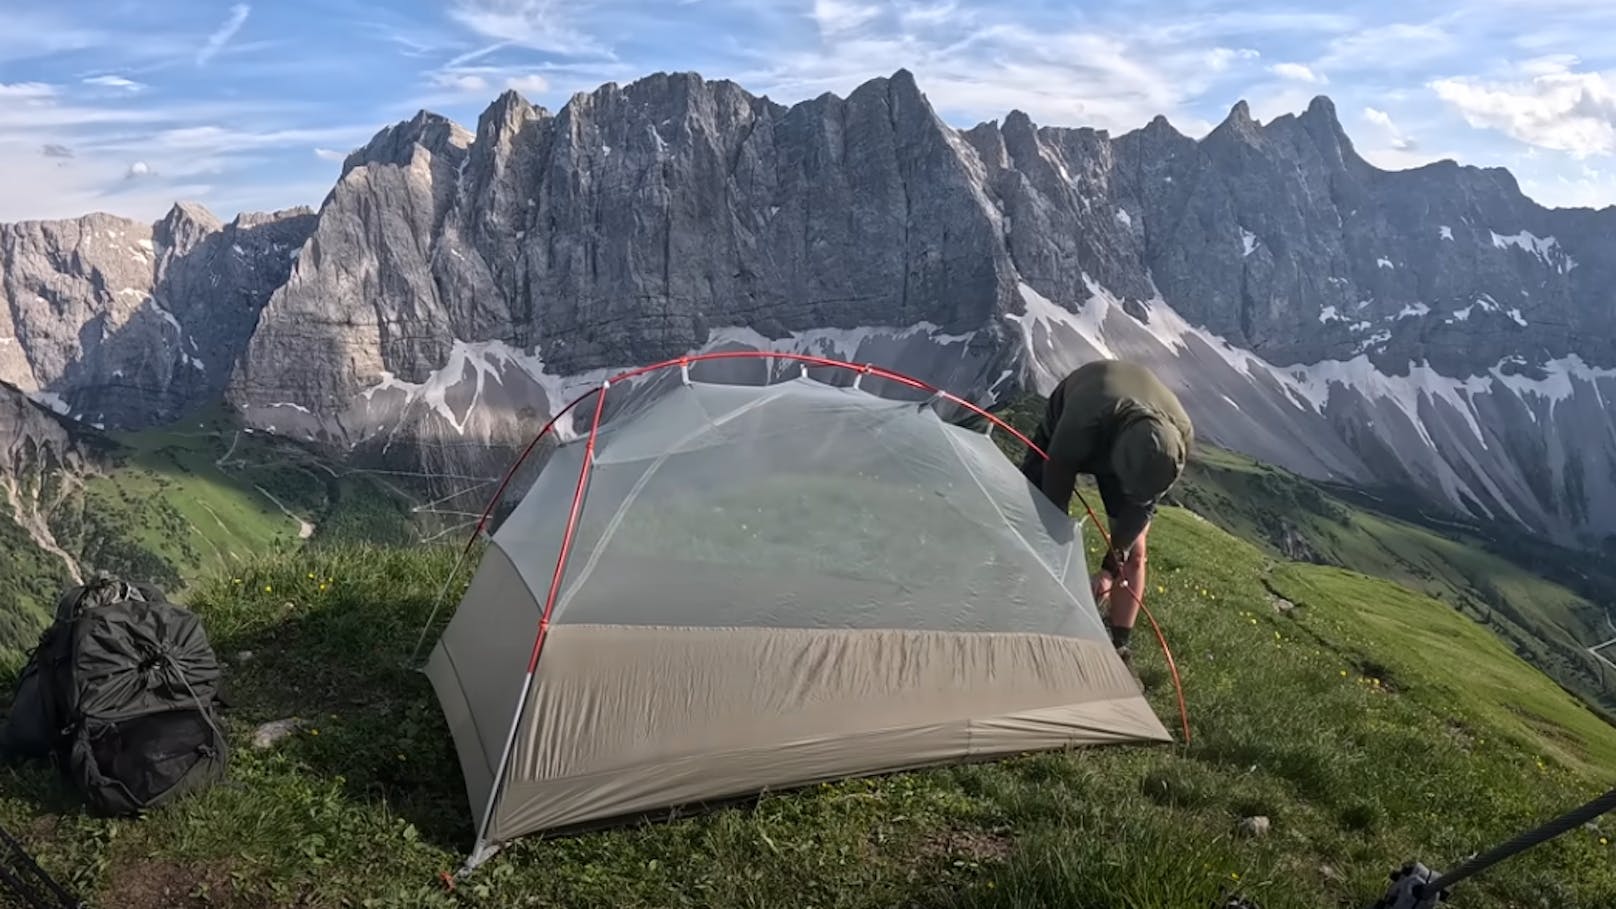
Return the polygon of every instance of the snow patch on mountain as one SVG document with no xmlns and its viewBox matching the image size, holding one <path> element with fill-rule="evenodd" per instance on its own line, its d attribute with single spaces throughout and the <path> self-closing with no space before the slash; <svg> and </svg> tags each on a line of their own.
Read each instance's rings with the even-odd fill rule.
<svg viewBox="0 0 1616 909">
<path fill-rule="evenodd" d="M 1447 225 L 1440 225 L 1440 235 L 1441 239 L 1452 241 L 1454 237 L 1451 227 Z"/>
<path fill-rule="evenodd" d="M 1027 350 L 1037 359 L 1040 352 L 1034 329 L 1042 322 L 1046 328 L 1051 325 L 1062 325 L 1069 328 L 1092 346 L 1102 356 L 1112 358 L 1116 356 L 1104 339 L 1102 326 L 1107 307 L 1115 298 L 1105 291 L 1094 293 L 1079 313 L 1067 311 L 1023 282 L 1018 284 L 1018 290 L 1026 309 L 1026 314 L 1009 314 L 1005 317 L 1021 326 Z M 1045 349 L 1053 347 L 1052 332 L 1045 331 L 1042 338 Z M 1097 290 L 1098 286 L 1091 283 L 1091 291 Z"/>
<path fill-rule="evenodd" d="M 1331 305 L 1323 308 L 1318 317 L 1319 323 L 1327 323 L 1333 321 L 1345 321 L 1345 318 L 1339 314 L 1336 306 Z"/>
<path fill-rule="evenodd" d="M 1538 237 L 1529 231 L 1523 230 L 1513 235 L 1501 235 L 1494 231 L 1490 231 L 1493 246 L 1498 249 L 1517 248 L 1532 254 L 1547 266 L 1553 268 L 1562 274 L 1567 273 L 1577 267 L 1577 263 L 1560 247 L 1555 237 Z"/>
<path fill-rule="evenodd" d="M 26 394 L 34 402 L 62 416 L 68 416 L 72 410 L 69 404 L 57 393 L 45 391 L 31 391 Z"/>
<path fill-rule="evenodd" d="M 1573 353 L 1566 357 L 1548 361 L 1539 368 L 1544 375 L 1539 379 L 1520 373 L 1506 374 L 1502 368 L 1509 363 L 1521 364 L 1521 357 L 1507 358 L 1489 371 L 1489 378 L 1512 391 L 1524 400 L 1529 396 L 1554 404 L 1571 398 L 1578 384 L 1588 385 L 1603 404 L 1604 398 L 1599 386 L 1599 381 L 1616 379 L 1616 368 L 1602 368 L 1591 366 Z"/>
<path fill-rule="evenodd" d="M 1368 399 L 1385 398 L 1395 403 L 1407 416 L 1426 444 L 1434 449 L 1436 445 L 1426 428 L 1418 406 L 1422 395 L 1449 405 L 1463 417 L 1477 439 L 1487 445 L 1468 395 L 1486 392 L 1489 384 L 1486 378 L 1455 380 L 1436 372 L 1424 363 L 1410 364 L 1408 376 L 1390 376 L 1375 366 L 1365 354 L 1346 361 L 1332 360 L 1293 369 L 1290 374 L 1296 379 L 1305 395 L 1321 410 L 1327 406 L 1333 386 L 1338 385 L 1354 389 Z"/>
<path fill-rule="evenodd" d="M 1415 317 L 1422 317 L 1430 313 L 1430 307 L 1423 303 L 1417 303 L 1415 304 L 1405 305 L 1403 308 L 1394 318 L 1400 320 L 1404 318 Z"/>
<path fill-rule="evenodd" d="M 1248 257 L 1255 251 L 1258 241 L 1257 237 L 1250 231 L 1242 227 L 1241 231 L 1243 246 L 1243 255 Z"/>
<path fill-rule="evenodd" d="M 1384 269 L 1395 269 L 1395 265 L 1388 259 L 1384 257 L 1377 258 L 1377 267 Z"/>
</svg>

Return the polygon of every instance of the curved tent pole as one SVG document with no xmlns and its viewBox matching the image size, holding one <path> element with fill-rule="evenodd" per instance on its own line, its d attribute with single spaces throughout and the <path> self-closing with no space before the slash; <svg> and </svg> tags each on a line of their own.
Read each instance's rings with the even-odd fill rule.
<svg viewBox="0 0 1616 909">
<path fill-rule="evenodd" d="M 467 541 L 465 552 L 469 552 L 518 469 L 565 415 L 593 395 L 598 396 L 577 485 L 562 544 L 516 710 L 478 831 L 476 844 L 462 871 L 469 871 L 493 854 L 485 838 L 507 769 L 510 753 L 543 645 L 575 532 L 594 452 L 607 389 L 616 384 L 677 366 L 686 377 L 691 363 L 730 360 L 755 360 L 797 362 L 805 372 L 809 365 L 855 372 L 854 388 L 859 390 L 862 377 L 869 375 L 927 393 L 957 405 L 988 421 L 991 426 L 1004 430 L 1046 461 L 1049 454 L 1008 422 L 971 401 L 919 379 L 869 363 L 856 363 L 808 354 L 778 351 L 740 350 L 692 354 L 622 371 L 569 402 L 540 429 L 506 472 Z M 1181 679 L 1173 657 L 1158 623 L 1145 605 L 1141 592 L 1129 590 L 1154 630 L 1172 674 L 1186 742 L 1191 738 Z M 1114 547 L 1109 535 L 1080 491 L 1075 493 L 1110 551 Z"/>
<path fill-rule="evenodd" d="M 624 371 L 610 378 L 608 384 L 618 384 L 653 372 L 676 367 L 687 377 L 690 364 L 710 361 L 747 359 L 766 360 L 778 359 L 798 363 L 803 367 L 813 366 L 833 368 L 874 376 L 934 395 L 964 408 L 1010 434 L 1046 460 L 1048 455 L 1027 436 L 996 415 L 965 399 L 918 379 L 871 364 L 860 364 L 812 355 L 783 352 L 743 350 L 688 355 Z M 564 416 L 585 400 L 601 391 L 598 385 L 574 398 L 543 426 L 509 467 L 474 527 L 466 546 L 468 552 L 478 536 L 486 529 L 487 521 L 515 474 L 545 436 L 549 434 Z"/>
<path fill-rule="evenodd" d="M 516 707 L 490 790 L 488 801 L 478 827 L 477 838 L 470 861 L 475 862 L 486 856 L 488 830 L 508 768 L 521 719 L 530 691 L 535 670 L 549 627 L 580 516 L 588 479 L 593 463 L 598 431 L 608 389 L 613 382 L 607 380 L 598 389 L 595 409 L 560 549 Z"/>
</svg>

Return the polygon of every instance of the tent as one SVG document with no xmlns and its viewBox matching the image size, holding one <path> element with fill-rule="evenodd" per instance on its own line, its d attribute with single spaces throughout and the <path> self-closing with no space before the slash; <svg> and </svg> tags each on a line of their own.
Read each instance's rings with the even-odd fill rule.
<svg viewBox="0 0 1616 909">
<path fill-rule="evenodd" d="M 682 376 L 603 414 L 619 387 L 609 383 L 596 393 L 590 430 L 559 446 L 497 530 L 426 667 L 454 739 L 479 834 L 469 868 L 514 838 L 840 778 L 1073 745 L 1171 740 L 1110 645 L 1089 590 L 1080 527 L 1036 491 L 986 433 L 943 418 L 937 402 L 959 399 L 939 393 L 917 403 L 802 375 L 759 385 L 697 380 L 686 365 Z"/>
</svg>

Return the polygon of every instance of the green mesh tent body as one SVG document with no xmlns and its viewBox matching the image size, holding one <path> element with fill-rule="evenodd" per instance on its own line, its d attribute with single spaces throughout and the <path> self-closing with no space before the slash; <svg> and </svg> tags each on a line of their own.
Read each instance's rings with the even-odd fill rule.
<svg viewBox="0 0 1616 909">
<path fill-rule="evenodd" d="M 472 866 L 512 838 L 841 778 L 1070 745 L 1171 740 L 1110 645 L 1089 590 L 1080 528 L 1036 490 L 985 433 L 943 420 L 933 403 L 891 398 L 802 376 L 758 386 L 684 380 L 599 421 L 595 431 L 559 446 L 496 532 L 427 667 L 455 741 L 479 835 Z"/>
</svg>

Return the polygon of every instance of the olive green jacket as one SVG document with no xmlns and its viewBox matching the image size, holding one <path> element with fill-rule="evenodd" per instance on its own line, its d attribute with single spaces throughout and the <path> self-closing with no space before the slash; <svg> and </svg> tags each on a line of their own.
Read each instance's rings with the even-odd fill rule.
<svg viewBox="0 0 1616 909">
<path fill-rule="evenodd" d="M 1175 394 L 1142 365 L 1116 360 L 1099 360 L 1084 365 L 1065 378 L 1051 394 L 1043 423 L 1034 439 L 1048 454 L 1039 485 L 1050 498 L 1063 505 L 1070 500 L 1077 473 L 1095 475 L 1112 522 L 1114 545 L 1126 553 L 1150 519 L 1160 498 L 1180 477 L 1194 439 L 1192 423 Z"/>
</svg>

